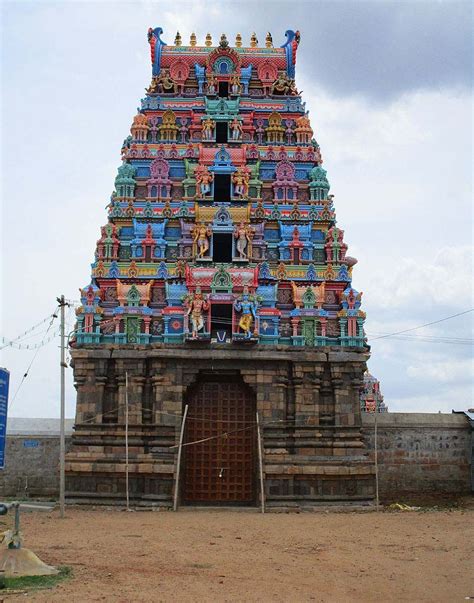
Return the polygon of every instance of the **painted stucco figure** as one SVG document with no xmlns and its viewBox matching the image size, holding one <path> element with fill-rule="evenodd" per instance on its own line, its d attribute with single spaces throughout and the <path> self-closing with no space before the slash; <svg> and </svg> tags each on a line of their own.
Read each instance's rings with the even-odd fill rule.
<svg viewBox="0 0 474 603">
<path fill-rule="evenodd" d="M 200 167 L 200 169 L 196 171 L 196 178 L 197 196 L 205 197 L 210 194 L 211 188 L 211 184 L 214 178 L 213 174 L 208 170 L 206 166 Z"/>
<path fill-rule="evenodd" d="M 203 223 L 194 226 L 191 232 L 193 236 L 193 256 L 199 259 L 204 258 L 207 253 L 209 249 L 210 245 L 209 241 L 212 234 L 212 230 L 210 226 Z"/>
<path fill-rule="evenodd" d="M 239 197 L 246 198 L 248 197 L 249 181 L 250 177 L 248 173 L 242 170 L 238 170 L 233 174 L 232 179 L 234 186 L 234 195 Z"/>
<path fill-rule="evenodd" d="M 243 131 L 242 126 L 240 122 L 237 118 L 234 118 L 230 124 L 231 138 L 234 142 L 241 140 Z"/>
<path fill-rule="evenodd" d="M 208 298 L 203 296 L 200 288 L 198 287 L 194 293 L 189 295 L 185 300 L 185 302 L 187 309 L 187 314 L 191 323 L 191 334 L 194 339 L 198 338 L 198 334 L 204 328 L 204 312 L 209 310 L 209 305 Z"/>
<path fill-rule="evenodd" d="M 213 140 L 214 136 L 215 122 L 214 120 L 208 118 L 203 121 L 202 126 L 202 137 L 203 141 L 209 141 Z"/>
<path fill-rule="evenodd" d="M 244 287 L 243 293 L 234 303 L 234 307 L 237 312 L 241 312 L 241 316 L 239 322 L 239 328 L 245 333 L 245 338 L 250 339 L 253 333 L 252 327 L 256 318 L 257 303 L 254 297 L 250 295 L 247 287 Z"/>
<path fill-rule="evenodd" d="M 255 231 L 250 225 L 241 222 L 239 226 L 234 230 L 234 236 L 236 239 L 236 249 L 239 255 L 239 259 L 249 259 L 251 256 L 252 241 Z"/>
</svg>

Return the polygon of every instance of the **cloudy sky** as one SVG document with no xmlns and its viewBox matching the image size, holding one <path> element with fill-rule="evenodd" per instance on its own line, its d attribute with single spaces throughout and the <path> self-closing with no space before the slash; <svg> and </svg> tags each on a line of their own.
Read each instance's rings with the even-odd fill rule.
<svg viewBox="0 0 474 603">
<path fill-rule="evenodd" d="M 247 41 L 254 30 L 262 44 L 269 29 L 275 44 L 283 44 L 285 29 L 299 29 L 302 35 L 297 64 L 297 83 L 306 101 L 335 197 L 339 226 L 345 229 L 351 255 L 358 257 L 353 284 L 361 291 L 367 316 L 366 329 L 372 340 L 371 372 L 380 378 L 386 401 L 392 411 L 435 412 L 472 407 L 472 361 L 466 339 L 472 338 L 472 313 L 395 338 L 379 337 L 472 309 L 472 97 L 471 2 L 435 1 L 241 2 L 222 1 L 164 2 L 2 2 L 2 118 L 1 122 L 2 242 L 2 318 L 0 336 L 12 338 L 53 312 L 57 294 L 78 300 L 78 288 L 88 283 L 94 248 L 120 160 L 120 148 L 150 78 L 149 49 L 145 36 L 149 26 L 162 26 L 164 40 L 171 44 L 178 29 L 186 42 L 194 30 L 202 44 L 208 30 L 216 42 L 223 31 L 232 42 L 239 31 Z M 36 352 L 6 348 L 1 363 L 12 371 L 11 398 L 32 360 L 33 364 L 11 407 L 12 416 L 59 416 L 59 352 L 57 339 Z M 70 368 L 68 372 L 67 415 L 74 415 L 74 392 Z M 34 343 L 44 337 L 47 323 L 27 342 Z M 47 335 L 57 332 L 57 320 Z M 67 319 L 72 330 L 72 312 Z"/>
</svg>

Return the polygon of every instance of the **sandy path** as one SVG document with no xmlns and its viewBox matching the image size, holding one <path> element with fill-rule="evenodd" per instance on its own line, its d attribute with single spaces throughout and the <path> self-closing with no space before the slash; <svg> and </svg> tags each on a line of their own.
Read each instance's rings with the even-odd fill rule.
<svg viewBox="0 0 474 603">
<path fill-rule="evenodd" d="M 22 526 L 26 545 L 48 563 L 72 566 L 75 576 L 52 590 L 28 596 L 28 600 L 72 602 L 105 601 L 117 602 L 200 601 L 275 601 L 293 602 L 306 601 L 336 602 L 345 601 L 394 601 L 441 602 L 464 601 L 466 596 L 474 596 L 474 577 L 473 511 L 411 513 L 285 514 L 266 514 L 235 512 L 127 512 L 95 510 L 68 510 L 64 521 L 55 513 L 23 513 Z"/>
</svg>

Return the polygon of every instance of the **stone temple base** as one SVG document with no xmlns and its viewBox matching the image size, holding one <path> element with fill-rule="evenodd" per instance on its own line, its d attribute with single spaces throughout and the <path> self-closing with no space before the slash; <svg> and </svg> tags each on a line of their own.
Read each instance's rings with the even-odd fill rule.
<svg viewBox="0 0 474 603">
<path fill-rule="evenodd" d="M 179 482 L 179 504 L 259 505 L 261 490 L 256 412 L 261 427 L 263 478 L 266 506 L 275 507 L 372 500 L 374 493 L 374 468 L 368 457 L 361 431 L 359 396 L 368 353 L 362 349 L 319 348 L 315 351 L 273 346 L 210 345 L 197 343 L 192 346 L 160 346 L 80 347 L 72 351 L 77 400 L 76 420 L 72 448 L 66 459 L 66 490 L 69 501 L 125 504 L 125 439 L 126 401 L 128 397 L 129 487 L 131 504 L 171 507 L 176 484 L 178 448 L 183 409 L 188 406 Z"/>
</svg>

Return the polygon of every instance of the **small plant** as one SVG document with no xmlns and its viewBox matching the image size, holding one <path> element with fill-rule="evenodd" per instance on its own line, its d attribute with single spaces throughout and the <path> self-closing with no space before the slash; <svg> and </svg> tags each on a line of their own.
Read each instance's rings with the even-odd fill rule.
<svg viewBox="0 0 474 603">
<path fill-rule="evenodd" d="M 58 583 L 72 575 L 72 571 L 70 567 L 64 566 L 59 567 L 59 573 L 55 575 L 36 576 L 5 577 L 0 585 L 0 588 L 5 589 L 4 591 L 33 590 L 37 590 L 51 588 L 57 585 Z"/>
</svg>

